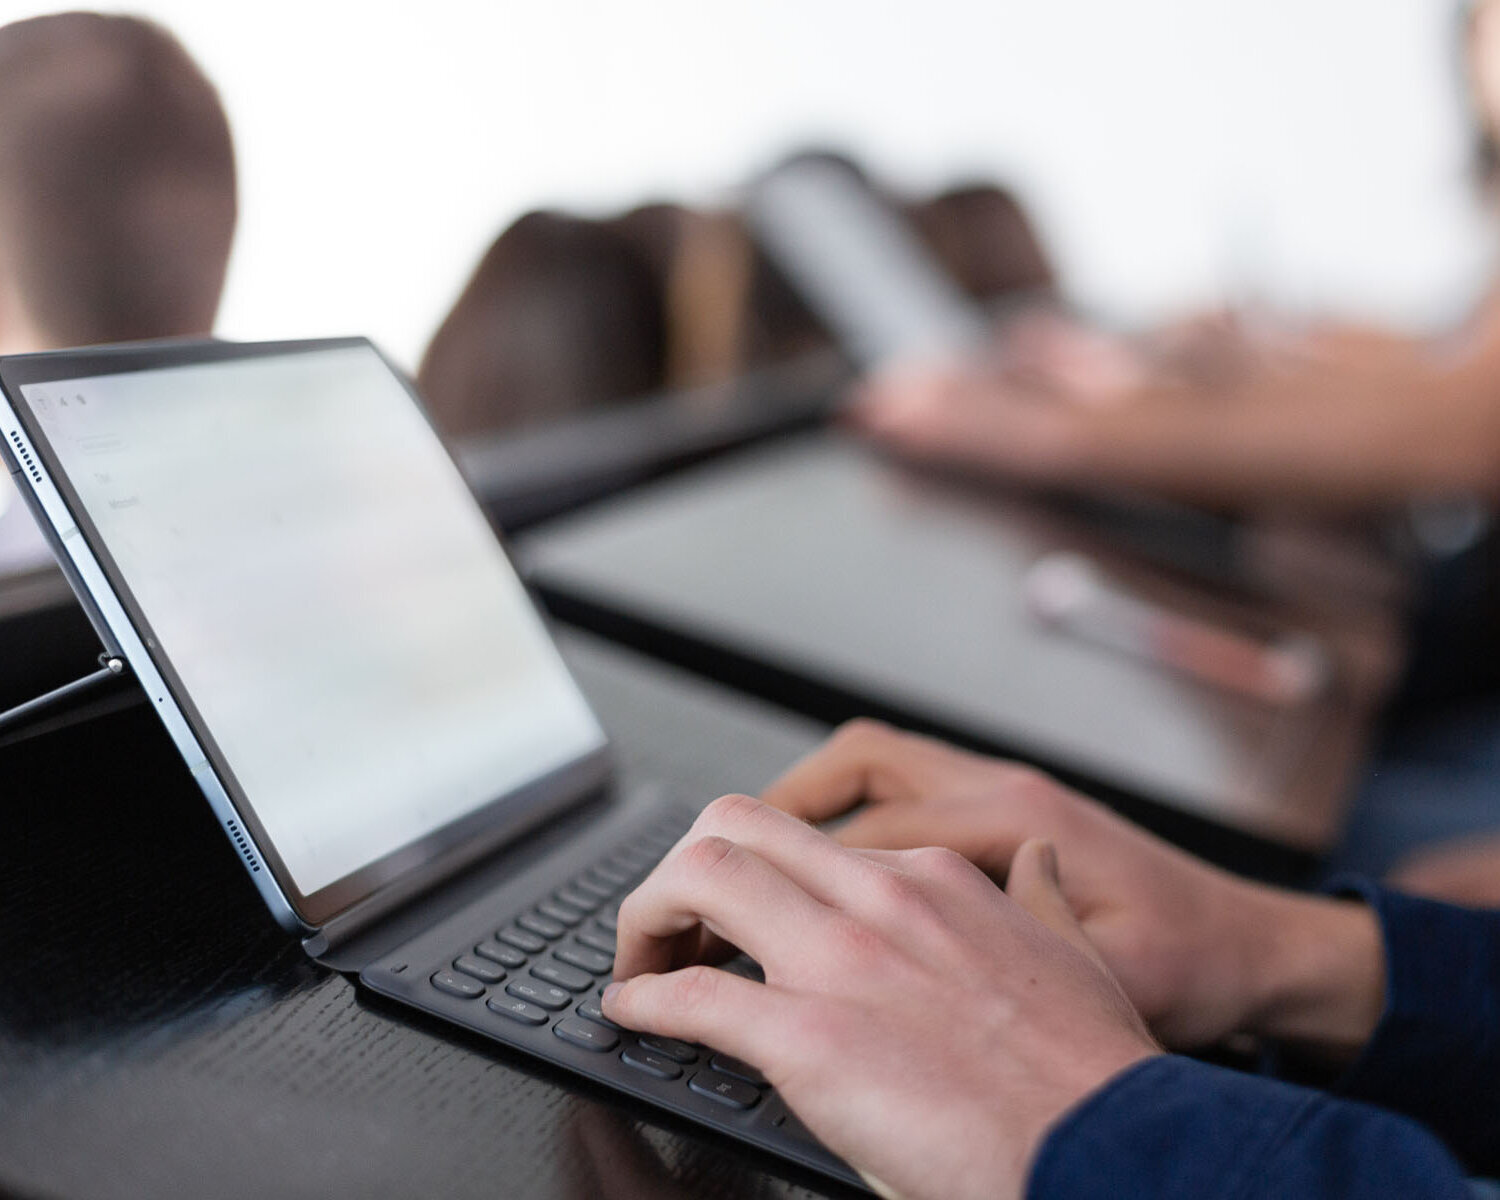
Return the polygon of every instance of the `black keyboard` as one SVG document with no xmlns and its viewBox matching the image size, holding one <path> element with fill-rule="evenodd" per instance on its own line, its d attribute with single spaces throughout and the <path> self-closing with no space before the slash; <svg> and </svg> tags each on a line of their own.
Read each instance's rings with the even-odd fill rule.
<svg viewBox="0 0 1500 1200">
<path fill-rule="evenodd" d="M 692 814 L 656 820 L 552 886 L 470 928 L 461 940 L 447 942 L 441 959 L 419 966 L 409 946 L 387 960 L 386 969 L 403 979 L 384 978 L 379 967 L 362 975 L 368 984 L 483 1033 L 783 1155 L 848 1182 L 860 1182 L 854 1172 L 822 1146 L 782 1102 L 755 1066 L 701 1045 L 624 1029 L 603 1015 L 599 999 L 613 972 L 618 905 L 686 830 Z M 742 956 L 724 965 L 725 969 L 759 980 L 759 966 Z"/>
<path fill-rule="evenodd" d="M 613 970 L 618 905 L 683 832 L 680 828 L 665 827 L 647 834 L 605 858 L 471 946 L 463 946 L 450 963 L 430 976 L 431 986 L 447 994 L 476 1001 L 483 998 L 487 1009 L 533 1029 L 549 1025 L 554 1036 L 594 1053 L 618 1053 L 621 1062 L 657 1080 L 681 1080 L 695 1092 L 741 1111 L 758 1105 L 768 1084 L 759 1071 L 739 1060 L 675 1039 L 630 1033 L 603 1016 L 598 1000 Z M 754 970 L 747 963 L 730 965 L 748 974 Z"/>
</svg>

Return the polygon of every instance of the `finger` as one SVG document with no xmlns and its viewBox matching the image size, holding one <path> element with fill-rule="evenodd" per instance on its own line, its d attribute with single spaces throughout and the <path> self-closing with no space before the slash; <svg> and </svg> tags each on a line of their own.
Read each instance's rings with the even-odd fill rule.
<svg viewBox="0 0 1500 1200">
<path fill-rule="evenodd" d="M 646 973 L 607 985 L 600 1004 L 608 1017 L 626 1028 L 702 1043 L 756 1066 L 775 1083 L 781 1076 L 789 1055 L 795 1061 L 799 1049 L 787 1045 L 789 1031 L 798 1027 L 793 1019 L 800 1000 L 794 993 L 710 967 L 694 966 L 664 974 Z"/>
<path fill-rule="evenodd" d="M 927 740 L 898 731 L 879 722 L 862 719 L 845 723 L 823 745 L 802 759 L 762 792 L 761 798 L 768 804 L 803 819 L 817 821 L 830 818 L 865 800 L 896 804 L 918 798 L 920 774 L 930 758 Z"/>
<path fill-rule="evenodd" d="M 685 945 L 700 946 L 700 927 L 742 949 L 763 964 L 782 963 L 829 922 L 831 911 L 759 854 L 724 837 L 708 835 L 678 847 L 624 901 L 619 912 L 615 972 L 617 979 L 681 966 L 680 954 Z"/>
<path fill-rule="evenodd" d="M 969 463 L 1019 478 L 1041 482 L 1073 478 L 1083 464 L 1079 461 L 1096 410 L 1082 406 L 1058 403 L 1021 379 L 971 381 L 942 393 L 902 396 L 864 410 L 859 427 L 872 437 L 911 457 Z"/>
<path fill-rule="evenodd" d="M 1104 960 L 1087 936 L 1062 893 L 1057 852 L 1052 843 L 1039 837 L 1023 842 L 1012 859 L 1006 890 L 1007 895 L 1039 921 L 1076 948 L 1102 969 L 1108 970 Z"/>
<path fill-rule="evenodd" d="M 851 391 L 845 415 L 857 424 L 880 421 L 887 407 L 936 402 L 959 385 L 964 373 L 963 365 L 948 361 L 928 361 L 902 362 L 865 376 Z"/>
<path fill-rule="evenodd" d="M 902 877 L 917 888 L 927 906 L 937 913 L 948 931 L 964 933 L 971 939 L 987 939 L 992 928 L 990 913 L 999 895 L 995 881 L 962 855 L 947 847 L 928 846 L 905 850 L 862 850 L 853 852 L 885 868 L 888 875 Z M 888 898 L 883 912 L 895 918 L 893 925 L 902 943 L 922 942 L 925 915 L 920 906 L 910 907 L 904 885 L 884 888 Z M 878 897 L 870 905 L 877 920 L 882 911 Z"/>
<path fill-rule="evenodd" d="M 1029 831 L 1016 818 L 1007 819 L 1008 810 L 997 797 L 993 803 L 913 806 L 881 805 L 864 810 L 832 834 L 845 847 L 901 851 L 927 846 L 942 846 L 956 851 L 999 879 L 1005 877 L 1015 852 L 1040 822 L 1031 821 Z"/>
<path fill-rule="evenodd" d="M 854 854 L 808 823 L 749 796 L 731 795 L 716 800 L 702 812 L 686 840 L 708 836 L 723 837 L 759 855 L 815 899 L 828 907 L 856 912 L 868 911 L 872 877 L 880 873 L 868 860 Z"/>
</svg>

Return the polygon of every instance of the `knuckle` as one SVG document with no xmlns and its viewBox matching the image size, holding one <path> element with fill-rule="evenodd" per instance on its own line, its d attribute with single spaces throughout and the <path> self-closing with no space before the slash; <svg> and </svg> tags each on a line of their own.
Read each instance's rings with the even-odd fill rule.
<svg viewBox="0 0 1500 1200">
<path fill-rule="evenodd" d="M 857 747 L 882 743 L 896 736 L 895 730 L 884 722 L 868 717 L 858 717 L 846 721 L 837 728 L 831 740 L 843 746 L 853 746 Z"/>
<path fill-rule="evenodd" d="M 631 892 L 621 901 L 618 912 L 618 923 L 628 928 L 633 927 L 636 922 L 637 911 L 641 904 L 641 888 L 637 888 Z"/>
<path fill-rule="evenodd" d="M 738 849 L 733 841 L 723 836 L 707 834 L 693 840 L 683 849 L 680 860 L 683 869 L 694 874 L 709 875 L 720 873 L 737 855 Z"/>
<path fill-rule="evenodd" d="M 926 907 L 925 897 L 916 878 L 906 872 L 887 868 L 874 875 L 871 880 L 871 891 L 880 909 L 899 918 Z"/>
<path fill-rule="evenodd" d="M 731 828 L 751 817 L 762 807 L 759 801 L 747 795 L 741 794 L 728 794 L 717 798 L 704 808 L 694 826 L 706 829 L 723 828 Z"/>
<path fill-rule="evenodd" d="M 1056 807 L 1064 794 L 1062 786 L 1048 774 L 1033 767 L 1013 765 L 1006 767 L 1001 778 L 1001 786 L 1012 800 L 1039 811 L 1049 811 Z"/>
<path fill-rule="evenodd" d="M 905 859 L 912 873 L 940 884 L 951 884 L 966 883 L 973 878 L 977 870 L 967 858 L 952 848 L 939 846 L 928 846 L 908 851 Z"/>
<path fill-rule="evenodd" d="M 668 1004 L 675 1016 L 688 1017 L 711 1009 L 719 996 L 722 973 L 714 968 L 702 965 L 696 965 L 683 968 L 673 973 L 671 979 Z"/>
</svg>

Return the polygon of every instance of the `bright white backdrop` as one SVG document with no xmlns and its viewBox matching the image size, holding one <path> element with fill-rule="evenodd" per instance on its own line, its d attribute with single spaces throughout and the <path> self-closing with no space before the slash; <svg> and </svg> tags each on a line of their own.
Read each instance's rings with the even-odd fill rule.
<svg viewBox="0 0 1500 1200">
<path fill-rule="evenodd" d="M 972 173 L 1006 177 L 1034 206 L 1075 297 L 1124 320 L 1143 320 L 1222 299 L 1255 300 L 1418 325 L 1444 320 L 1474 296 L 1491 262 L 1488 233 L 1465 185 L 1467 131 L 1455 70 L 1456 5 L 1443 0 L 934 0 L 902 5 L 866 0 L 637 0 L 546 0 L 528 3 L 144 0 L 131 7 L 172 27 L 219 85 L 235 131 L 242 170 L 242 224 L 220 328 L 242 338 L 367 332 L 412 364 L 483 247 L 505 222 L 528 206 L 559 203 L 593 211 L 669 194 L 708 201 L 781 150 L 809 140 L 846 144 L 893 180 L 919 189 Z M 34 4 L 0 0 L 3 19 L 46 11 Z"/>
</svg>

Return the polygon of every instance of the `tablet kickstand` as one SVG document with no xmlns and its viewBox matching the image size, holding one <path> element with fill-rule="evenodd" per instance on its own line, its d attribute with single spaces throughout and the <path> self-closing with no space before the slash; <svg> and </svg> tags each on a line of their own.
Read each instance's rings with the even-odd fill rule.
<svg viewBox="0 0 1500 1200">
<path fill-rule="evenodd" d="M 120 655 L 103 652 L 99 656 L 100 669 L 26 702 L 0 713 L 0 746 L 23 738 L 28 733 L 17 733 L 32 722 L 38 721 L 61 705 L 128 675 L 128 666 Z"/>
</svg>

